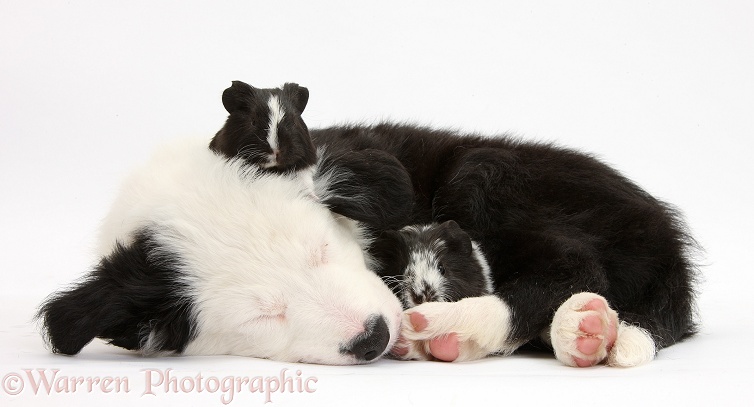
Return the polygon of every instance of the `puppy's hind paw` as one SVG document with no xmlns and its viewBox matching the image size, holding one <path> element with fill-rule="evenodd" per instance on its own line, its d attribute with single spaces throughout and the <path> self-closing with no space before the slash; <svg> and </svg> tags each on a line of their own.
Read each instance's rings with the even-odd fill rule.
<svg viewBox="0 0 754 407">
<path fill-rule="evenodd" d="M 616 312 L 610 308 L 606 301 L 602 296 L 592 293 L 580 293 L 572 296 L 559 307 L 554 316 L 551 329 L 551 340 L 557 359 L 567 365 L 577 367 L 586 367 L 595 365 L 605 360 L 616 341 L 618 329 L 618 317 Z"/>
<path fill-rule="evenodd" d="M 560 306 L 554 316 L 551 331 L 551 340 L 556 356 L 560 361 L 569 366 L 586 367 L 605 362 L 608 366 L 623 367 L 635 366 L 654 360 L 656 349 L 652 336 L 644 329 L 619 321 L 617 313 L 609 307 L 608 303 L 602 296 L 592 293 L 580 293 L 574 295 Z"/>
</svg>

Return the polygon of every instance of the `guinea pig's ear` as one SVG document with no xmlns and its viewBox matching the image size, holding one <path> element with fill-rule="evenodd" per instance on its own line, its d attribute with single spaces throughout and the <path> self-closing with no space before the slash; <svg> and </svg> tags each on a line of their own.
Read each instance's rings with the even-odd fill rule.
<svg viewBox="0 0 754 407">
<path fill-rule="evenodd" d="M 441 234 L 442 238 L 445 240 L 448 246 L 449 250 L 467 256 L 471 255 L 472 251 L 472 244 L 469 236 L 453 219 L 440 224 Z"/>
<path fill-rule="evenodd" d="M 294 107 L 298 112 L 299 114 L 303 112 L 308 102 L 309 97 L 309 93 L 308 89 L 299 85 L 295 83 L 285 83 L 282 89 L 284 94 L 289 98 Z"/>
<path fill-rule="evenodd" d="M 239 110 L 245 110 L 249 108 L 255 93 L 255 88 L 241 81 L 233 81 L 231 86 L 224 91 L 222 95 L 222 101 L 223 105 L 229 114 Z"/>
</svg>

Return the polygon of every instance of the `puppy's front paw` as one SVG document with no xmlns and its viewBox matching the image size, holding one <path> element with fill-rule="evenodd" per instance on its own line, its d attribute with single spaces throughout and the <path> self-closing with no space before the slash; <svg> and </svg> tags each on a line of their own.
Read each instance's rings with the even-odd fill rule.
<svg viewBox="0 0 754 407">
<path fill-rule="evenodd" d="M 456 361 L 463 361 L 480 359 L 492 353 L 506 353 L 514 350 L 505 348 L 505 340 L 510 330 L 510 311 L 506 304 L 495 296 L 465 298 L 457 302 L 428 302 L 404 311 L 401 338 L 392 353 L 403 359 Z"/>
</svg>

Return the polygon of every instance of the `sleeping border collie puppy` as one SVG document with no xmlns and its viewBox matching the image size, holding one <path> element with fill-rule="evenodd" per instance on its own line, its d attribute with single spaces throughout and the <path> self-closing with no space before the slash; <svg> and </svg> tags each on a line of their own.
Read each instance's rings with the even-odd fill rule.
<svg viewBox="0 0 754 407">
<path fill-rule="evenodd" d="M 207 140 L 185 140 L 166 146 L 127 179 L 101 227 L 98 264 L 82 280 L 48 298 L 38 312 L 52 352 L 75 355 L 96 336 L 112 344 L 146 354 L 175 353 L 194 355 L 231 354 L 284 361 L 332 364 L 355 364 L 373 361 L 389 351 L 398 337 L 402 309 L 398 300 L 366 264 L 364 225 L 331 212 L 330 205 L 378 228 L 404 222 L 412 201 L 410 178 L 396 159 L 382 152 L 361 152 L 377 159 L 367 164 L 323 158 L 318 159 L 299 116 L 306 102 L 300 87 L 289 84 L 281 89 L 255 89 L 236 82 L 222 99 L 231 116 L 220 134 L 233 134 L 238 147 L 215 143 L 208 149 Z M 383 184 L 371 184 L 363 197 L 385 211 L 373 215 L 362 205 L 348 203 L 347 194 L 365 189 L 358 174 L 368 170 L 373 178 L 378 174 L 389 190 L 380 190 Z M 250 115 L 265 110 L 269 115 Z M 235 116 L 245 115 L 250 124 Z M 313 196 L 312 187 L 322 196 Z"/>
<path fill-rule="evenodd" d="M 655 198 L 611 168 L 589 155 L 548 144 L 528 143 L 505 137 L 482 137 L 407 125 L 385 123 L 373 126 L 348 126 L 311 130 L 313 143 L 337 153 L 379 149 L 397 158 L 411 175 L 415 198 L 410 224 L 454 221 L 483 247 L 491 268 L 494 294 L 463 299 L 457 302 L 426 302 L 406 311 L 401 335 L 406 341 L 396 353 L 413 359 L 472 360 L 491 354 L 508 354 L 525 344 L 541 340 L 551 345 L 558 359 L 569 366 L 590 366 L 601 362 L 616 366 L 634 366 L 653 359 L 656 351 L 695 333 L 693 280 L 697 271 L 688 254 L 694 245 L 675 208 Z M 438 356 L 430 347 L 446 338 L 457 348 Z"/>
</svg>

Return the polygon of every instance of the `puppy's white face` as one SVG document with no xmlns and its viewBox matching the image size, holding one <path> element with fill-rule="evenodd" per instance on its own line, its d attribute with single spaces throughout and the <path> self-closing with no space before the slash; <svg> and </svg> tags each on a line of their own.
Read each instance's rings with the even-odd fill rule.
<svg viewBox="0 0 754 407">
<path fill-rule="evenodd" d="M 207 291 L 199 294 L 199 334 L 185 351 L 190 354 L 219 354 L 226 353 L 267 358 L 281 361 L 332 364 L 353 364 L 369 362 L 389 351 L 397 338 L 400 326 L 401 307 L 399 301 L 373 272 L 367 270 L 361 250 L 355 240 L 342 229 L 336 227 L 331 234 L 311 233 L 296 244 L 283 235 L 281 241 L 269 245 L 288 245 L 277 267 L 268 267 L 269 272 L 248 271 L 249 275 L 237 275 L 212 285 Z M 374 345 L 360 350 L 353 348 L 359 340 L 373 341 Z M 376 332 L 384 328 L 385 332 Z"/>
<path fill-rule="evenodd" d="M 241 335 L 256 343 L 254 351 L 255 355 L 283 361 L 331 364 L 355 364 L 369 362 L 389 351 L 397 338 L 400 326 L 400 306 L 392 294 L 383 292 L 381 281 L 366 280 L 353 276 L 353 271 L 336 266 L 324 266 L 310 271 L 321 275 L 315 278 L 295 297 L 286 299 L 283 293 L 274 289 L 277 298 L 262 307 L 272 304 L 277 314 L 265 315 L 255 318 L 241 331 Z M 374 336 L 372 348 L 362 350 L 362 357 L 352 348 L 360 339 Z M 375 333 L 379 320 L 383 321 L 388 332 Z M 356 286 L 341 279 L 349 277 Z M 239 353 L 244 352 L 242 344 Z M 377 293 L 385 295 L 370 295 Z"/>
</svg>

